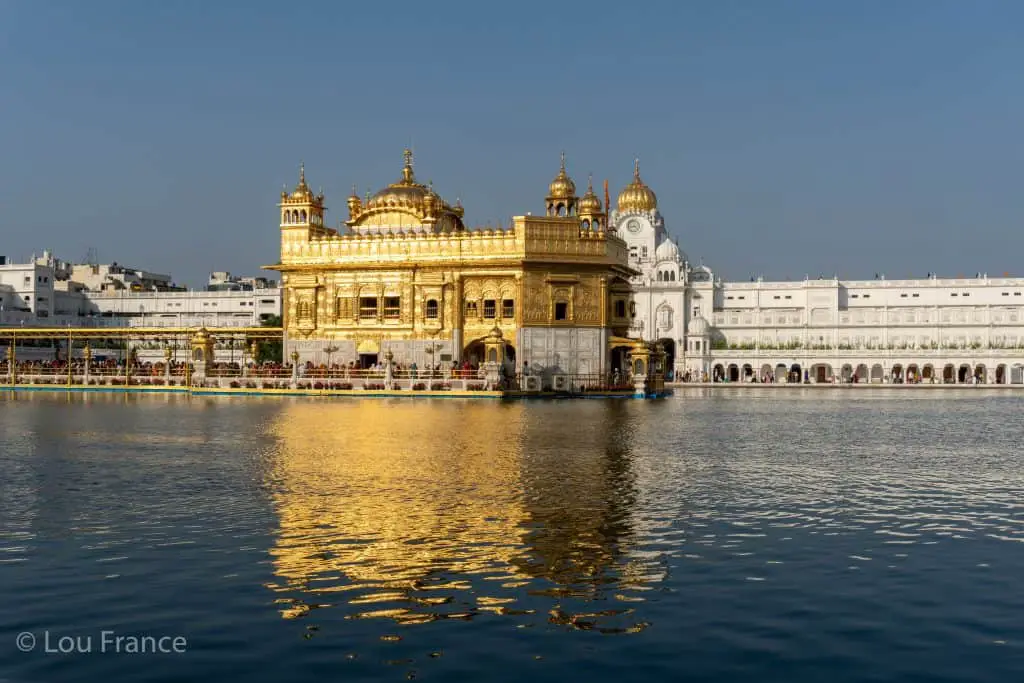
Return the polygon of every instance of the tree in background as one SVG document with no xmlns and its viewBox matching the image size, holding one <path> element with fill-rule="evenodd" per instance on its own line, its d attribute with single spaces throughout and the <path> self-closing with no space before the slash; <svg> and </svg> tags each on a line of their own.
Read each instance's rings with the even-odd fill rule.
<svg viewBox="0 0 1024 683">
<path fill-rule="evenodd" d="M 256 359 L 257 363 L 267 363 L 265 362 L 279 363 L 283 363 L 283 346 L 281 340 L 260 340 Z M 283 319 L 279 316 L 269 316 L 261 322 L 261 327 L 281 327 Z"/>
</svg>

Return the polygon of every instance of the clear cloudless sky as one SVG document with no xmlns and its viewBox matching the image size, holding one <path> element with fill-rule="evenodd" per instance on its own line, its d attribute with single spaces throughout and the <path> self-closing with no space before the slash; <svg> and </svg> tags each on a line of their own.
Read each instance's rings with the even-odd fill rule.
<svg viewBox="0 0 1024 683">
<path fill-rule="evenodd" d="M 450 201 L 461 198 L 472 226 L 539 211 L 562 149 L 581 193 L 592 170 L 597 185 L 608 177 L 613 199 L 631 175 L 633 155 L 639 155 L 643 179 L 656 191 L 667 226 L 693 261 L 703 260 L 725 278 L 875 277 L 1023 273 L 1024 2 L 1016 0 L 719 0 L 659 2 L 293 2 L 178 0 L 173 2 L 0 0 L 0 253 L 21 260 L 47 247 L 64 259 L 81 260 L 92 247 L 101 259 L 171 273 L 181 282 L 201 287 L 212 269 L 251 274 L 278 259 L 277 200 L 283 184 L 293 188 L 302 159 L 311 185 L 326 191 L 331 225 L 346 217 L 345 199 L 355 183 L 362 194 L 398 179 L 403 147 L 414 146 L 417 174 Z"/>
</svg>

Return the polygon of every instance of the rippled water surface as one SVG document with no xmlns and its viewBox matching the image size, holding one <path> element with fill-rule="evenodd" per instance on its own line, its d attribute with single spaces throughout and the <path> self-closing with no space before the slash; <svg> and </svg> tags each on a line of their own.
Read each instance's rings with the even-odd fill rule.
<svg viewBox="0 0 1024 683">
<path fill-rule="evenodd" d="M 441 400 L 316 400 L 110 396 L 6 395 L 0 404 L 0 681 L 27 683 L 91 680 L 162 681 L 480 680 L 909 681 L 1005 682 L 1024 679 L 1024 465 L 1021 397 L 973 391 L 790 391 L 748 389 L 726 393 L 692 390 L 663 401 L 512 402 Z M 134 655 L 100 650 L 102 630 L 125 636 L 183 636 L 184 653 Z M 45 653 L 45 632 L 51 639 L 92 637 L 91 652 Z M 21 653 L 15 640 L 24 631 L 37 637 L 33 652 Z"/>
</svg>

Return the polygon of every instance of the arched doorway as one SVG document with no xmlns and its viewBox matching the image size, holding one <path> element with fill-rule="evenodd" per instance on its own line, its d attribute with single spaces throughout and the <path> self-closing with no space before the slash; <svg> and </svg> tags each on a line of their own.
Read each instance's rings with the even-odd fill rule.
<svg viewBox="0 0 1024 683">
<path fill-rule="evenodd" d="M 904 372 L 902 364 L 895 364 L 891 369 L 890 378 L 891 383 L 903 383 L 904 379 Z"/>
<path fill-rule="evenodd" d="M 771 365 L 767 364 L 763 364 L 760 369 L 760 376 L 757 381 L 764 382 L 768 382 L 771 380 L 773 373 Z"/>
<path fill-rule="evenodd" d="M 859 364 L 856 369 L 855 375 L 854 376 L 857 383 L 867 382 L 869 377 L 869 370 L 867 364 Z"/>
<path fill-rule="evenodd" d="M 974 370 L 974 374 L 975 382 L 979 384 L 986 383 L 987 367 L 983 364 L 977 364 Z"/>
<path fill-rule="evenodd" d="M 871 382 L 882 382 L 884 375 L 884 370 L 882 364 L 873 364 L 871 371 Z"/>
<path fill-rule="evenodd" d="M 832 365 L 821 363 L 811 366 L 811 374 L 815 383 L 823 384 L 831 382 L 833 374 Z"/>
<path fill-rule="evenodd" d="M 1024 384 L 1024 366 L 1018 363 L 1013 366 L 1011 370 L 1011 384 Z"/>
<path fill-rule="evenodd" d="M 785 364 L 781 363 L 776 365 L 775 372 L 775 379 L 776 383 L 785 383 L 787 380 L 787 368 Z"/>
<path fill-rule="evenodd" d="M 970 366 L 966 364 L 962 364 L 958 369 L 957 374 L 957 383 L 969 383 L 971 376 L 971 370 Z"/>
<path fill-rule="evenodd" d="M 484 344 L 482 340 L 474 340 L 465 347 L 462 354 L 463 361 L 468 363 L 473 366 L 477 366 L 484 361 Z"/>
<path fill-rule="evenodd" d="M 738 382 L 740 377 L 739 368 L 736 364 L 730 364 L 728 368 L 728 382 Z"/>
<path fill-rule="evenodd" d="M 741 372 L 742 382 L 751 382 L 754 374 L 752 365 L 748 364 L 743 364 Z"/>
<path fill-rule="evenodd" d="M 934 368 L 932 364 L 925 364 L 922 369 L 922 379 L 925 381 L 930 383 L 935 377 L 935 372 Z"/>
<path fill-rule="evenodd" d="M 616 346 L 611 349 L 610 354 L 610 367 L 613 374 L 617 373 L 621 376 L 625 376 L 628 365 L 628 347 L 624 346 Z"/>
<path fill-rule="evenodd" d="M 676 345 L 674 340 L 667 338 L 663 338 L 658 341 L 664 350 L 665 356 L 664 374 L 666 379 L 670 380 L 674 377 L 674 372 L 676 353 Z"/>
<path fill-rule="evenodd" d="M 725 367 L 721 364 L 716 364 L 713 369 L 713 374 L 712 381 L 717 382 L 724 380 L 725 376 Z"/>
<path fill-rule="evenodd" d="M 955 383 L 955 367 L 951 364 L 946 364 L 943 369 L 942 380 L 943 383 Z"/>
<path fill-rule="evenodd" d="M 788 383 L 799 383 L 803 381 L 802 373 L 802 369 L 799 363 L 795 363 L 791 365 L 789 372 L 788 379 Z"/>
<path fill-rule="evenodd" d="M 1007 384 L 1007 376 L 1006 372 L 1007 366 L 1004 364 L 1000 364 L 996 366 L 995 376 L 995 380 L 996 384 Z"/>
<path fill-rule="evenodd" d="M 481 364 L 490 360 L 496 360 L 496 358 L 487 359 L 485 355 L 485 346 L 482 339 L 478 339 L 470 342 L 464 349 L 462 355 L 463 362 L 467 362 L 473 367 L 478 369 Z M 510 362 L 514 365 L 516 357 L 515 349 L 509 342 L 505 342 L 504 349 L 504 363 L 506 366 Z"/>
<path fill-rule="evenodd" d="M 844 364 L 841 369 L 841 381 L 844 383 L 851 383 L 853 376 L 853 369 L 852 365 L 848 364 Z"/>
<path fill-rule="evenodd" d="M 373 340 L 364 340 L 357 345 L 358 364 L 360 369 L 368 369 L 375 365 L 378 361 L 380 350 L 379 344 Z"/>
<path fill-rule="evenodd" d="M 912 363 L 907 366 L 906 375 L 906 383 L 917 383 L 920 378 L 920 371 L 918 365 Z"/>
</svg>

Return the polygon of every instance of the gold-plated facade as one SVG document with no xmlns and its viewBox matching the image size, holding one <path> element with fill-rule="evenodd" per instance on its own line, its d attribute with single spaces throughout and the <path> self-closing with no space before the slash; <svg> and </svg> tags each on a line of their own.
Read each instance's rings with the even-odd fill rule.
<svg viewBox="0 0 1024 683">
<path fill-rule="evenodd" d="M 363 201 L 355 193 L 348 199 L 349 217 L 340 231 L 323 226 L 323 197 L 306 191 L 304 174 L 295 192 L 281 195 L 281 262 L 267 267 L 281 272 L 284 291 L 283 314 L 288 350 L 297 350 L 304 361 L 323 362 L 322 349 L 329 343 L 339 349 L 334 362 L 375 362 L 375 356 L 390 347 L 399 362 L 482 361 L 482 341 L 496 328 L 509 345 L 508 358 L 521 367 L 526 345 L 534 350 L 535 367 L 597 373 L 607 369 L 607 340 L 614 335 L 624 336 L 629 325 L 630 269 L 625 241 L 605 229 L 604 214 L 591 186 L 588 190 L 586 216 L 578 214 L 575 188 L 563 162 L 545 200 L 556 215 L 514 217 L 508 227 L 466 229 L 462 206 L 447 203 L 429 186 L 417 182 L 413 171 L 412 154 L 406 150 L 400 179 Z"/>
</svg>

